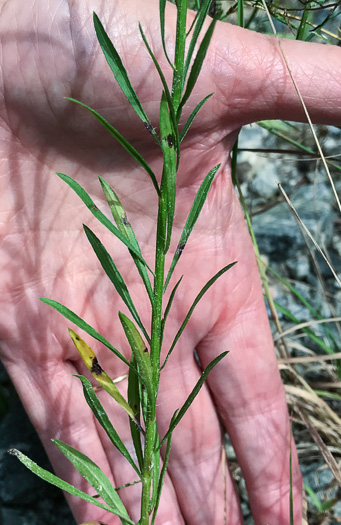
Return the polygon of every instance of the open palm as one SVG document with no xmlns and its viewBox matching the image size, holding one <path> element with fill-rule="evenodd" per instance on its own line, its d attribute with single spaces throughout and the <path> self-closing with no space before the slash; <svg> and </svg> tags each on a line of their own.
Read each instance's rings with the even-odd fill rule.
<svg viewBox="0 0 341 525">
<path fill-rule="evenodd" d="M 92 10 L 96 11 L 114 41 L 151 123 L 157 128 L 161 84 L 136 28 L 139 20 L 169 80 L 171 71 L 162 55 L 158 24 L 157 0 L 101 2 L 97 0 L 37 2 L 23 12 L 17 2 L 2 1 L 0 16 L 2 63 L 0 102 L 0 145 L 1 259 L 0 330 L 2 359 L 47 450 L 58 475 L 88 492 L 86 484 L 49 441 L 56 437 L 85 453 L 102 467 L 117 487 L 135 479 L 135 473 L 108 441 L 85 402 L 79 380 L 71 376 L 85 370 L 69 338 L 65 320 L 37 299 L 48 296 L 66 305 L 92 325 L 129 359 L 130 352 L 116 313 L 125 308 L 101 268 L 82 230 L 84 222 L 100 237 L 124 277 L 145 326 L 150 324 L 150 304 L 126 248 L 99 224 L 67 185 L 55 175 L 56 171 L 66 173 L 83 185 L 101 209 L 106 209 L 97 176 L 105 177 L 119 195 L 148 264 L 153 267 L 157 204 L 155 191 L 146 173 L 129 157 L 85 110 L 62 98 L 66 96 L 78 98 L 101 113 L 137 148 L 160 179 L 162 167 L 161 152 L 117 86 L 101 52 L 92 27 Z M 161 376 L 158 417 L 161 436 L 167 429 L 173 411 L 181 406 L 201 373 L 193 357 L 194 348 L 204 368 L 222 350 L 231 352 L 213 372 L 173 436 L 171 457 L 157 524 L 223 524 L 225 508 L 229 525 L 243 522 L 232 480 L 222 459 L 222 422 L 229 434 L 243 471 L 256 523 L 289 524 L 289 452 L 290 430 L 284 395 L 269 330 L 254 253 L 230 175 L 229 154 L 241 125 L 263 118 L 304 119 L 299 102 L 274 40 L 224 24 L 218 24 L 203 72 L 184 114 L 184 120 L 204 96 L 214 91 L 216 95 L 207 102 L 183 143 L 178 181 L 174 235 L 170 252 L 174 251 L 199 184 L 214 165 L 222 163 L 202 213 L 176 269 L 174 281 L 184 274 L 168 321 L 165 338 L 165 352 L 199 290 L 220 268 L 233 261 L 239 262 L 218 281 L 199 304 Z M 340 49 L 283 41 L 283 46 L 314 121 L 340 124 L 340 86 L 333 72 L 340 68 Z M 69 501 L 78 522 L 101 520 L 110 525 L 119 524 L 119 519 L 72 497 Z M 126 447 L 131 448 L 126 414 L 103 392 L 98 393 Z M 105 348 L 93 344 L 102 366 L 113 378 L 127 373 L 127 367 Z M 139 490 L 132 486 L 119 492 L 133 519 L 139 518 Z M 295 523 L 299 523 L 301 483 L 297 459 L 294 453 Z M 175 10 L 167 6 L 168 45 L 172 48 Z M 125 379 L 118 385 L 125 392 Z"/>
</svg>

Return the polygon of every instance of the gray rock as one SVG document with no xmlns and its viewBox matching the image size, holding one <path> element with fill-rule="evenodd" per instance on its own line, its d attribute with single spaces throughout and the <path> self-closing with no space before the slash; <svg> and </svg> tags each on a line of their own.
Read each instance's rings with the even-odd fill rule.
<svg viewBox="0 0 341 525">
<path fill-rule="evenodd" d="M 306 254 L 306 243 L 287 204 L 284 202 L 263 213 L 255 216 L 252 222 L 254 230 L 261 253 L 268 254 L 273 262 L 286 262 L 296 256 L 298 252 L 302 251 Z M 305 224 L 318 243 L 329 245 L 333 237 L 333 221 L 335 217 L 335 213 L 332 209 L 331 204 L 331 196 L 325 185 L 320 183 L 316 189 L 310 186 L 303 187 L 298 190 L 292 198 L 292 201 L 298 213 Z M 315 200 L 317 191 L 319 199 Z"/>
<path fill-rule="evenodd" d="M 251 192 L 260 197 L 260 201 L 266 201 L 274 196 L 278 193 L 278 185 L 279 181 L 275 170 L 273 164 L 269 164 L 267 160 L 258 156 L 258 161 L 255 167 L 256 173 L 250 185 Z"/>
<path fill-rule="evenodd" d="M 341 516 L 341 506 L 340 493 L 339 495 L 334 479 L 334 485 L 332 482 L 334 478 L 331 472 L 322 461 L 302 465 L 301 469 L 304 480 L 315 493 L 321 503 L 328 500 L 338 499 L 337 503 L 329 510 L 330 514 L 336 518 Z M 331 525 L 336 525 L 337 521 L 332 519 L 328 523 Z M 311 501 L 312 509 L 314 506 Z M 309 501 L 311 499 L 307 496 Z"/>
</svg>

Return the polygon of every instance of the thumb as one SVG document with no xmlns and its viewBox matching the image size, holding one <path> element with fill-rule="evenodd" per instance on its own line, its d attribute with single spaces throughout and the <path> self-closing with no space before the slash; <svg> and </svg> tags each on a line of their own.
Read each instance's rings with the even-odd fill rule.
<svg viewBox="0 0 341 525">
<path fill-rule="evenodd" d="M 242 125 L 264 119 L 282 119 L 305 122 L 306 118 L 302 106 L 280 49 L 282 49 L 307 108 L 312 121 L 316 123 L 336 125 L 341 125 L 341 50 L 336 46 L 303 42 L 286 39 L 278 39 L 224 23 L 217 24 L 207 64 L 210 69 L 210 76 L 214 91 L 220 95 L 216 98 L 218 106 L 217 113 L 220 119 L 227 119 L 233 129 Z"/>
</svg>

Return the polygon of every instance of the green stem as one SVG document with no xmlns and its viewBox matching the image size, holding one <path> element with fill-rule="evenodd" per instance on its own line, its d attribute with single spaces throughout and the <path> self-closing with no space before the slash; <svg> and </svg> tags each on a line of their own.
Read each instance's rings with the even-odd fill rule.
<svg viewBox="0 0 341 525">
<path fill-rule="evenodd" d="M 148 525 L 150 513 L 151 488 L 154 462 L 158 459 L 154 456 L 160 453 L 155 446 L 157 429 L 156 418 L 156 401 L 158 390 L 160 370 L 160 359 L 162 331 L 162 307 L 164 276 L 165 258 L 164 250 L 165 246 L 167 213 L 164 187 L 161 183 L 161 196 L 159 202 L 155 263 L 154 295 L 152 311 L 151 342 L 152 385 L 153 390 L 152 397 L 149 401 L 149 408 L 146 423 L 146 430 L 142 476 L 141 514 L 140 525 Z"/>
</svg>

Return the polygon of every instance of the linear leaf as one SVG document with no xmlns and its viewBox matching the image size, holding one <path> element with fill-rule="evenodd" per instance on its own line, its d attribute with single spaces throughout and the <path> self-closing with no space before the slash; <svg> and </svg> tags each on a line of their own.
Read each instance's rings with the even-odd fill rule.
<svg viewBox="0 0 341 525">
<path fill-rule="evenodd" d="M 93 109 L 85 104 L 75 99 L 68 97 L 64 98 L 78 104 L 87 109 L 91 114 L 95 116 L 98 120 L 130 155 L 132 157 L 143 167 L 146 172 L 150 177 L 158 195 L 159 195 L 160 191 L 158 185 L 155 175 L 150 167 L 140 154 L 137 151 L 107 120 Z"/>
<path fill-rule="evenodd" d="M 197 41 L 203 25 L 209 10 L 212 0 L 204 0 L 199 11 L 198 12 L 197 19 L 192 36 L 188 51 L 186 58 L 184 69 L 184 79 L 186 79 L 187 75 L 189 69 L 193 54 Z"/>
<path fill-rule="evenodd" d="M 73 189 L 90 211 L 105 227 L 125 244 L 141 261 L 150 271 L 153 275 L 152 271 L 142 257 L 133 245 L 129 241 L 112 223 L 99 209 L 88 194 L 77 182 L 67 175 L 60 173 L 56 174 Z"/>
<path fill-rule="evenodd" d="M 269 271 L 276 276 L 279 281 L 285 286 L 300 300 L 302 304 L 308 308 L 311 313 L 316 319 L 321 320 L 323 317 L 291 284 L 284 279 L 270 267 L 267 267 L 267 271 Z M 323 324 L 322 323 L 321 327 L 325 333 L 325 334 L 334 350 L 336 353 L 338 350 L 337 342 L 334 337 L 332 332 L 327 325 Z"/>
<path fill-rule="evenodd" d="M 170 66 L 174 69 L 174 66 L 169 58 L 166 47 L 165 40 L 165 16 L 166 0 L 160 0 L 159 6 L 160 16 L 160 25 L 162 42 L 163 50 L 166 58 Z"/>
<path fill-rule="evenodd" d="M 166 451 L 163 461 L 163 465 L 161 471 L 159 479 L 157 491 L 155 505 L 153 512 L 152 520 L 151 525 L 154 525 L 158 510 L 164 481 L 165 476 L 167 469 L 168 464 L 170 455 L 172 436 L 172 431 L 171 431 L 168 438 L 167 442 Z M 179 410 L 176 410 L 172 417 L 171 421 L 170 426 L 172 426 L 174 420 Z"/>
<path fill-rule="evenodd" d="M 180 142 L 178 128 L 174 106 L 173 102 L 168 86 L 167 82 L 157 60 L 150 47 L 147 40 L 142 28 L 140 24 L 139 25 L 140 32 L 146 47 L 152 59 L 160 77 L 163 86 L 167 101 L 171 119 L 172 125 L 172 133 L 173 137 L 174 145 L 177 155 L 177 167 L 180 160 Z M 160 142 L 158 141 L 159 145 L 161 146 Z"/>
<path fill-rule="evenodd" d="M 166 364 L 174 348 L 193 312 L 196 306 L 202 297 L 210 287 L 214 284 L 217 279 L 236 264 L 236 262 L 234 262 L 224 267 L 211 278 L 202 289 L 199 293 L 195 299 L 186 316 L 174 339 L 169 351 L 161 368 L 161 371 Z"/>
<path fill-rule="evenodd" d="M 210 188 L 216 174 L 220 167 L 220 164 L 211 169 L 203 181 L 196 195 L 180 238 L 177 249 L 175 253 L 165 282 L 164 289 L 166 289 L 175 267 L 185 247 L 189 237 L 198 218 L 204 204 Z"/>
<path fill-rule="evenodd" d="M 139 476 L 141 476 L 139 469 L 132 458 L 129 452 L 117 433 L 99 400 L 90 382 L 83 376 L 79 375 L 75 375 L 82 383 L 84 396 L 87 403 L 98 421 L 115 447 L 116 447 L 127 460 Z M 139 436 L 140 434 L 134 422 L 132 426 L 136 431 Z M 130 367 L 129 374 L 133 373 L 136 375 L 134 371 Z M 128 402 L 130 405 L 129 397 L 128 393 Z"/>
<path fill-rule="evenodd" d="M 174 286 L 165 309 L 164 315 L 162 321 L 162 334 L 163 334 L 166 321 L 173 302 L 176 291 L 183 277 L 182 275 L 180 278 Z"/>
<path fill-rule="evenodd" d="M 195 386 L 176 416 L 173 418 L 168 430 L 163 438 L 160 443 L 160 447 L 167 440 L 186 412 L 199 392 L 211 370 L 217 365 L 222 358 L 226 356 L 230 352 L 226 351 L 219 355 L 213 360 L 209 364 L 205 369 L 197 382 Z"/>
<path fill-rule="evenodd" d="M 160 107 L 160 128 L 161 142 L 164 160 L 164 163 L 162 179 L 162 187 L 166 192 L 167 222 L 167 233 L 164 253 L 168 251 L 170 245 L 175 209 L 176 185 L 176 166 L 174 145 L 173 143 L 174 137 L 172 131 L 172 125 L 166 99 L 165 93 L 163 91 Z"/>
<path fill-rule="evenodd" d="M 98 17 L 94 11 L 93 16 L 93 20 L 96 33 L 99 42 L 106 59 L 122 91 L 137 114 L 143 122 L 150 122 L 135 91 L 132 86 L 125 68 L 122 63 L 121 59 Z"/>
<path fill-rule="evenodd" d="M 207 95 L 203 100 L 199 102 L 187 120 L 179 136 L 179 137 L 181 143 L 190 128 L 196 116 L 204 104 L 214 93 L 210 93 L 212 94 Z"/>
<path fill-rule="evenodd" d="M 332 355 L 335 351 L 334 349 L 333 349 L 328 345 L 322 339 L 316 335 L 312 329 L 308 327 L 304 327 L 300 329 L 306 333 L 308 337 L 309 337 L 314 341 L 327 353 Z M 275 304 L 277 310 L 279 311 L 287 317 L 296 324 L 299 325 L 300 321 L 287 309 L 275 301 L 274 302 L 274 306 Z"/>
<path fill-rule="evenodd" d="M 142 257 L 140 248 L 133 229 L 131 225 L 128 221 L 126 213 L 117 195 L 106 180 L 101 177 L 99 177 L 100 182 L 107 201 L 118 229 L 130 242 L 141 256 Z M 146 289 L 151 302 L 153 301 L 153 293 L 148 274 L 145 267 L 132 251 L 130 251 Z"/>
<path fill-rule="evenodd" d="M 189 77 L 187 83 L 185 92 L 181 100 L 178 110 L 178 117 L 180 113 L 181 115 L 182 108 L 189 98 L 192 92 L 201 71 L 203 64 L 213 33 L 217 20 L 218 19 L 213 19 L 201 43 L 197 54 L 194 60 Z"/>
<path fill-rule="evenodd" d="M 77 450 L 61 441 L 53 438 L 52 441 L 57 447 L 94 489 L 99 496 L 111 507 L 116 511 L 128 518 L 130 518 L 118 494 L 105 474 L 96 463 L 92 461 L 89 457 Z"/>
<path fill-rule="evenodd" d="M 172 88 L 172 98 L 176 112 L 181 99 L 185 78 L 184 73 L 184 59 L 185 55 L 186 33 L 187 7 L 187 0 L 177 0 L 176 4 L 177 6 L 177 20 L 176 27 L 175 50 L 174 64 Z"/>
<path fill-rule="evenodd" d="M 104 504 L 100 503 L 97 499 L 92 497 L 59 478 L 50 472 L 40 467 L 21 452 L 15 449 L 8 450 L 8 452 L 18 458 L 20 462 L 36 475 L 42 479 L 68 493 L 93 504 L 98 507 L 116 515 L 126 524 L 131 525 L 135 525 L 135 523 L 129 518 L 110 507 Z"/>
<path fill-rule="evenodd" d="M 132 351 L 133 352 L 140 376 L 149 395 L 149 399 L 152 399 L 153 392 L 152 383 L 152 370 L 149 352 L 140 334 L 131 320 L 121 312 L 119 312 L 119 318 Z"/>
<path fill-rule="evenodd" d="M 129 370 L 128 381 L 128 403 L 132 408 L 134 412 L 135 418 L 140 422 L 140 403 L 139 382 L 138 377 L 134 369 L 136 369 L 136 364 L 134 354 L 132 354 L 131 361 L 131 365 Z M 134 447 L 139 465 L 140 470 L 143 471 L 143 454 L 141 440 L 141 435 L 135 424 L 129 419 L 130 424 L 131 434 Z"/>
<path fill-rule="evenodd" d="M 312 19 L 313 18 L 311 14 L 311 8 L 314 3 L 315 2 L 309 2 L 309 1 L 304 4 L 304 9 L 296 36 L 296 40 L 306 40 L 307 37 L 309 33 L 310 28 L 310 24 L 309 23 Z"/>
<path fill-rule="evenodd" d="M 148 341 L 149 343 L 150 341 L 149 337 L 138 314 L 123 278 L 105 247 L 93 232 L 85 225 L 83 225 L 87 237 L 95 253 L 105 272 L 113 284 L 116 290 L 126 305 Z"/>
<path fill-rule="evenodd" d="M 54 300 L 46 298 L 40 298 L 41 301 L 50 306 L 63 315 L 67 319 L 76 325 L 87 333 L 95 339 L 103 344 L 128 366 L 130 366 L 129 361 L 114 347 L 100 334 L 92 327 L 76 314 L 72 311 L 60 303 Z"/>
</svg>

